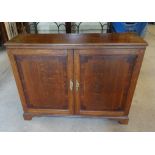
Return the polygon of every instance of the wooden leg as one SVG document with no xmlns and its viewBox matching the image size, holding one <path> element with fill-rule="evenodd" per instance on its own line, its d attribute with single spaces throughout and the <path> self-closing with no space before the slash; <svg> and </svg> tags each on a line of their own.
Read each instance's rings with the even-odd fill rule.
<svg viewBox="0 0 155 155">
<path fill-rule="evenodd" d="M 24 120 L 32 120 L 32 117 L 34 117 L 30 114 L 25 113 L 23 114 Z"/>
<path fill-rule="evenodd" d="M 129 119 L 127 117 L 126 119 L 122 119 L 118 121 L 120 124 L 124 125 L 128 125 Z"/>
</svg>

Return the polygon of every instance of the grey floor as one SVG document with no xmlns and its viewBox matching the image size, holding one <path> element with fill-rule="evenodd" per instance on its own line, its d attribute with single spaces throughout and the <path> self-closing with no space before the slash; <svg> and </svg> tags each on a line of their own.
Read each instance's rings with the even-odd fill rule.
<svg viewBox="0 0 155 155">
<path fill-rule="evenodd" d="M 146 52 L 143 63 L 141 71 L 134 96 L 132 105 L 129 117 L 130 120 L 128 125 L 119 125 L 116 121 L 108 120 L 101 118 L 85 118 L 51 117 L 34 117 L 32 121 L 24 121 L 22 116 L 23 112 L 14 79 L 12 73 L 8 58 L 5 50 L 0 50 L 0 131 L 26 131 L 24 132 L 33 131 L 71 131 L 75 132 L 88 131 L 122 131 L 120 132 L 127 131 L 155 131 L 155 26 L 149 26 L 145 38 L 148 41 L 149 45 Z"/>
</svg>

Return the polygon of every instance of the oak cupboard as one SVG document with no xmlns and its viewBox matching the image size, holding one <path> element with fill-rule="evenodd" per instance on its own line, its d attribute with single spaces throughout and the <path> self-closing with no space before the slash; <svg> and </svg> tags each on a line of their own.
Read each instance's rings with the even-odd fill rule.
<svg viewBox="0 0 155 155">
<path fill-rule="evenodd" d="M 122 34 L 54 34 L 50 35 L 45 34 L 33 35 L 35 34 L 27 35 L 20 35 L 7 42 L 6 45 L 9 57 L 12 65 L 13 71 L 23 107 L 25 120 L 31 120 L 33 116 L 60 115 L 93 116 L 102 116 L 106 118 L 114 119 L 118 120 L 121 124 L 128 124 L 128 116 L 136 84 L 140 70 L 145 49 L 147 44 L 143 39 L 132 33 L 124 33 Z"/>
</svg>

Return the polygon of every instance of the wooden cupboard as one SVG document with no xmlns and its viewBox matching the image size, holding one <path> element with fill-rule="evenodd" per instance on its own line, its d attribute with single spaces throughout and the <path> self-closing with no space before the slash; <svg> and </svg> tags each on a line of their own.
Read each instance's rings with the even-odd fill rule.
<svg viewBox="0 0 155 155">
<path fill-rule="evenodd" d="M 102 116 L 108 118 L 117 120 L 123 124 L 127 124 L 129 111 L 131 104 L 133 95 L 141 65 L 144 53 L 147 43 L 141 38 L 132 33 L 126 33 L 122 34 L 85 34 L 77 35 L 73 34 L 33 35 L 20 35 L 9 41 L 6 45 L 16 81 L 24 111 L 24 119 L 29 120 L 34 116 L 58 115 L 95 116 Z"/>
</svg>

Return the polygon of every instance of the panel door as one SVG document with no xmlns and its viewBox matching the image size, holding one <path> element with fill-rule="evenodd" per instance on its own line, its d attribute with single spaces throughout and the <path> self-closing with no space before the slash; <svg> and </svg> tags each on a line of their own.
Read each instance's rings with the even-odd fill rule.
<svg viewBox="0 0 155 155">
<path fill-rule="evenodd" d="M 59 114 L 73 114 L 73 93 L 71 89 L 73 86 L 72 82 L 73 78 L 73 51 L 61 50 L 34 50 L 26 49 L 24 50 L 20 49 L 18 50 L 14 50 L 12 55 L 14 63 L 13 66 L 16 79 L 19 90 L 24 108 L 25 109 L 30 112 L 39 112 Z"/>
<path fill-rule="evenodd" d="M 105 49 L 93 50 L 76 50 L 74 58 L 75 60 L 75 85 L 76 85 L 75 89 L 76 95 L 75 99 L 76 105 L 76 114 L 92 115 L 119 116 L 124 115 L 125 108 L 127 107 L 127 98 L 133 71 L 137 58 L 137 54 L 132 50 L 128 52 L 128 50 L 116 49 L 115 50 L 111 49 Z"/>
</svg>

